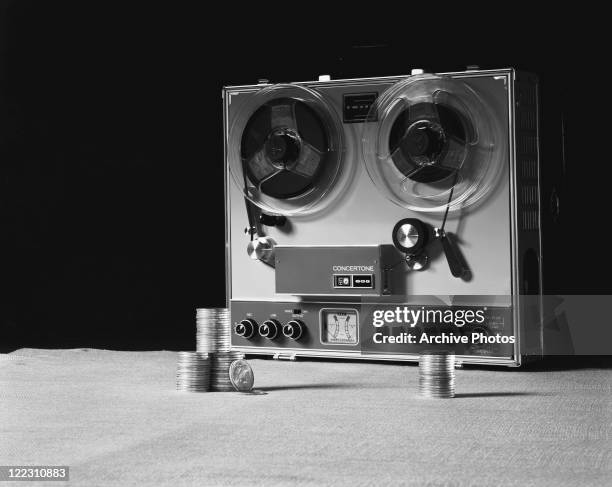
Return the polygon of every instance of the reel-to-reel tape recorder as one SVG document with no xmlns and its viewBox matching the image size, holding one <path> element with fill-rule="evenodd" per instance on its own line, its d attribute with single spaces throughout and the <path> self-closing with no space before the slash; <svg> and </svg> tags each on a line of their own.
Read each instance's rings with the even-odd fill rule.
<svg viewBox="0 0 612 487">
<path fill-rule="evenodd" d="M 461 362 L 519 366 L 524 356 L 537 356 L 542 352 L 539 175 L 538 110 L 537 79 L 533 75 L 502 69 L 391 77 L 226 87 L 224 91 L 226 190 L 227 292 L 233 327 L 232 348 L 245 352 L 287 358 L 310 356 L 401 360 L 417 360 L 419 352 L 435 343 L 451 344 Z"/>
</svg>

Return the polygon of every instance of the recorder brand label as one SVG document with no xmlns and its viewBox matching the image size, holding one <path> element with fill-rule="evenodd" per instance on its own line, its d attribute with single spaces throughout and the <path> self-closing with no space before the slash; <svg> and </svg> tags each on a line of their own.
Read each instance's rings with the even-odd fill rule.
<svg viewBox="0 0 612 487">
<path fill-rule="evenodd" d="M 344 266 L 336 265 L 331 268 L 335 272 L 374 272 L 374 267 L 373 265 L 367 266 Z"/>
</svg>

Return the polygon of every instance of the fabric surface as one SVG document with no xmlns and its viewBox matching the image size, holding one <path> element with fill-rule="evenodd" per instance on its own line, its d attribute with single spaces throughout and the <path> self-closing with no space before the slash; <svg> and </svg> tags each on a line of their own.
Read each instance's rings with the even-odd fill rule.
<svg viewBox="0 0 612 487">
<path fill-rule="evenodd" d="M 260 394 L 218 393 L 180 393 L 175 391 L 176 352 L 121 352 L 98 350 L 21 350 L 0 357 L 0 465 L 67 465 L 71 467 L 69 486 L 189 485 L 209 486 L 242 485 L 406 485 L 453 486 L 476 485 L 518 485 L 583 486 L 612 484 L 612 372 L 605 369 L 535 371 L 458 369 L 456 399 L 423 399 L 416 396 L 418 367 L 411 365 L 309 361 L 285 362 L 250 360 Z"/>
</svg>

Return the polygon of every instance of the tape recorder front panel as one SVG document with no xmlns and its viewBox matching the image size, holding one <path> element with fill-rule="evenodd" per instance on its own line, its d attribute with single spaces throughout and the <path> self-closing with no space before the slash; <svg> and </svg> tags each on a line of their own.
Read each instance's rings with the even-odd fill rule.
<svg viewBox="0 0 612 487">
<path fill-rule="evenodd" d="M 229 87 L 224 90 L 225 124 L 228 299 L 234 327 L 233 346 L 250 352 L 269 354 L 278 348 L 300 355 L 351 356 L 413 360 L 419 347 L 366 348 L 360 340 L 350 352 L 345 343 L 284 339 L 283 327 L 294 319 L 282 310 L 308 310 L 309 316 L 318 316 L 316 334 L 320 336 L 325 309 L 345 310 L 394 306 L 475 307 L 504 310 L 504 333 L 516 336 L 514 345 L 462 349 L 464 362 L 519 365 L 522 355 L 537 355 L 541 350 L 539 312 L 525 316 L 520 296 L 539 293 L 540 265 L 537 79 L 510 69 L 430 75 Z M 274 339 L 267 338 L 260 325 L 268 321 L 279 328 Z M 253 334 L 246 338 L 241 324 L 246 318 L 253 321 Z M 361 319 L 362 337 L 371 335 L 372 324 Z M 484 331 L 492 332 L 498 319 L 483 324 Z"/>
</svg>

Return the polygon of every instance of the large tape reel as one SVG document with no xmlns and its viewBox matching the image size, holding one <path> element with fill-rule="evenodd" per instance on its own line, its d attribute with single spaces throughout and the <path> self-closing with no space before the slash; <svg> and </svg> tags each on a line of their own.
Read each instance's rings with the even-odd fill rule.
<svg viewBox="0 0 612 487">
<path fill-rule="evenodd" d="M 335 113 L 317 91 L 302 86 L 281 84 L 265 88 L 251 96 L 239 110 L 231 122 L 228 147 L 232 179 L 250 201 L 264 210 L 281 215 L 300 215 L 312 213 L 324 207 L 340 189 L 340 177 L 343 170 L 343 134 L 342 127 Z"/>
<path fill-rule="evenodd" d="M 502 169 L 501 159 L 502 145 L 501 128 L 492 110 L 482 98 L 463 81 L 444 76 L 425 75 L 411 77 L 394 85 L 381 95 L 371 109 L 368 119 L 380 122 L 365 124 L 362 140 L 362 153 L 367 170 L 373 182 L 388 199 L 405 208 L 420 212 L 445 212 L 453 186 L 449 207 L 450 211 L 465 208 L 478 202 L 493 188 Z"/>
</svg>

